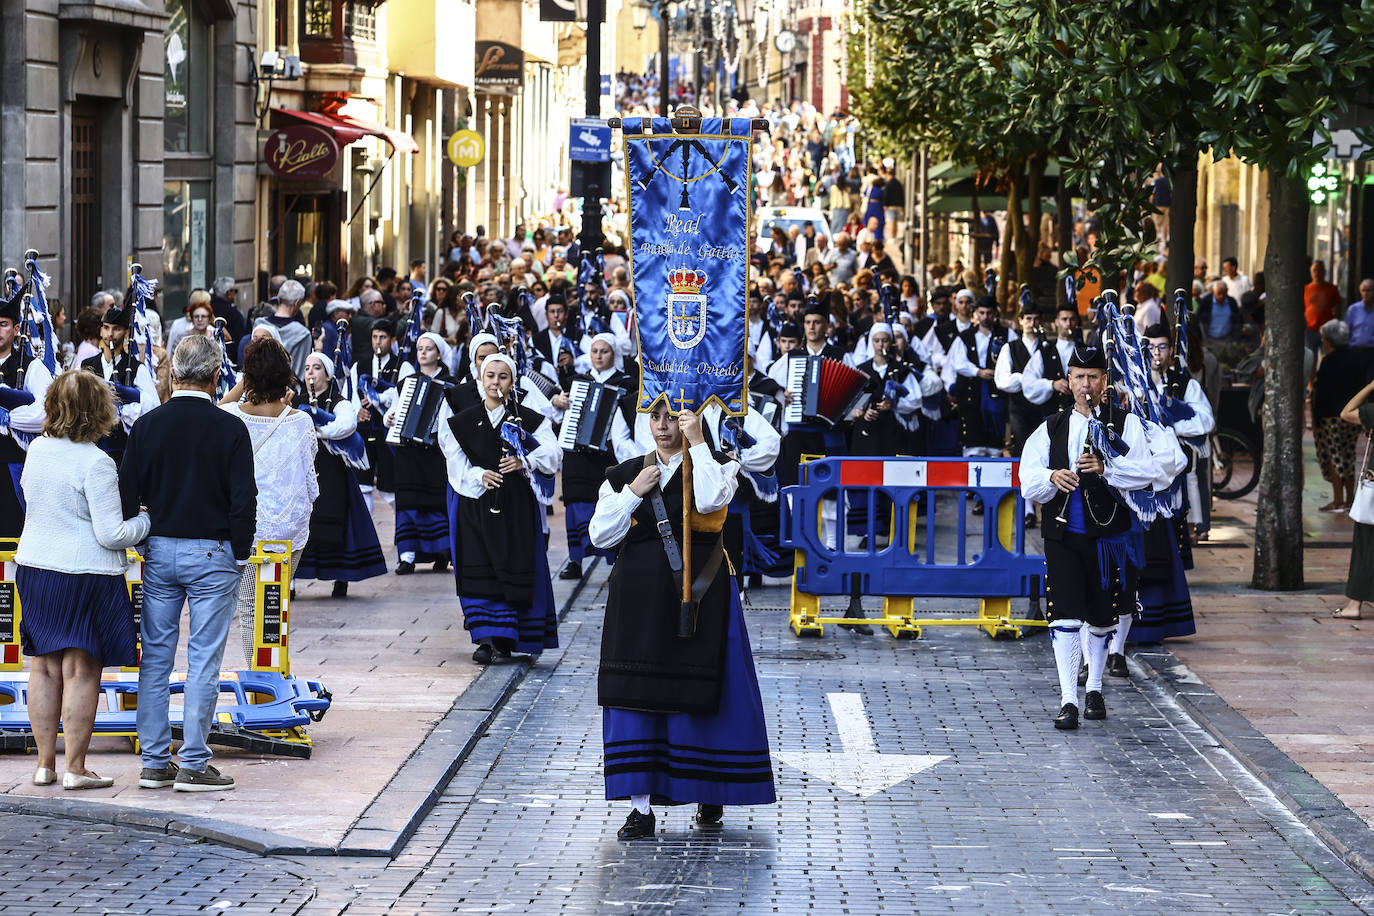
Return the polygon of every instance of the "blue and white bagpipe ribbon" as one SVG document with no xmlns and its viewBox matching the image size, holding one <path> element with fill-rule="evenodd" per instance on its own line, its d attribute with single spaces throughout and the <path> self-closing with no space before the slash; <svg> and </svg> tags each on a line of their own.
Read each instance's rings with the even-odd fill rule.
<svg viewBox="0 0 1374 916">
<path fill-rule="evenodd" d="M 327 452 L 339 458 L 349 467 L 364 470 L 371 466 L 366 453 L 365 442 L 361 433 L 356 428 L 349 435 L 338 439 L 328 439 L 320 436 L 320 441 Z M 337 378 L 330 378 L 327 400 L 332 401 L 336 392 L 342 394 Z M 340 371 L 336 365 L 335 376 Z"/>
<path fill-rule="evenodd" d="M 216 318 L 212 322 L 211 333 L 221 352 L 221 370 L 217 392 L 218 399 L 223 399 L 234 386 L 237 380 L 233 365 L 228 352 L 229 338 L 226 326 L 226 321 L 222 318 Z"/>
<path fill-rule="evenodd" d="M 50 374 L 56 376 L 58 369 L 56 340 L 46 299 L 46 291 L 51 279 L 38 267 L 36 250 L 29 250 L 25 256 L 25 266 L 29 273 L 29 280 L 32 290 L 32 311 L 27 317 L 30 338 L 38 338 L 42 343 L 41 361 Z"/>
<path fill-rule="evenodd" d="M 0 432 L 7 432 L 24 451 L 38 434 L 26 433 L 12 428 L 10 424 L 10 409 L 0 406 Z M 17 271 L 11 269 L 6 271 L 4 278 L 4 296 L 7 301 L 23 294 L 24 282 L 20 279 Z M 25 339 L 26 348 L 22 355 L 32 358 L 36 357 L 31 340 Z M 16 492 L 18 492 L 18 480 L 16 476 L 15 481 Z M 21 362 L 21 367 L 25 364 Z"/>
<path fill-rule="evenodd" d="M 125 296 L 133 302 L 126 301 L 125 308 L 133 307 L 135 309 L 129 342 L 129 353 L 135 359 L 139 359 L 139 340 L 143 342 L 145 355 L 143 358 L 151 374 L 157 367 L 157 358 L 153 351 L 152 337 L 146 313 L 146 303 L 151 302 L 156 293 L 157 281 L 142 277 L 140 264 L 135 263 L 131 267 L 129 293 Z"/>
<path fill-rule="evenodd" d="M 997 279 L 996 271 L 990 267 L 986 271 L 984 280 L 986 295 L 995 297 L 996 293 Z"/>
<path fill-rule="evenodd" d="M 419 290 L 421 294 L 418 298 L 413 290 L 412 297 L 412 306 L 410 318 L 406 333 L 399 348 L 399 357 L 400 363 L 410 362 L 417 373 L 419 369 L 417 348 L 418 340 L 424 332 L 424 308 L 423 291 Z"/>
</svg>

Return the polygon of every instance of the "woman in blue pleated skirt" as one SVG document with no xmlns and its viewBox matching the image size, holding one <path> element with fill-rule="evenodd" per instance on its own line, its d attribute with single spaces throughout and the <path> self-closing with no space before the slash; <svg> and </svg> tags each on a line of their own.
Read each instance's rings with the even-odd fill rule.
<svg viewBox="0 0 1374 916">
<path fill-rule="evenodd" d="M 65 753 L 64 789 L 105 788 L 114 782 L 87 769 L 86 754 L 93 731 L 102 667 L 137 665 L 136 634 L 125 578 L 128 548 L 146 539 L 151 525 L 146 512 L 132 512 L 127 519 L 121 505 L 116 465 L 96 444 L 118 422 L 112 394 L 104 380 L 92 371 L 76 370 L 60 374 L 46 391 L 43 435 L 30 444 L 21 481 L 28 509 L 15 560 L 22 650 L 32 658 L 26 699 L 39 756 L 33 783 L 42 787 L 56 782 L 56 740 L 61 727 Z"/>
<path fill-rule="evenodd" d="M 630 799 L 632 808 L 617 837 L 626 840 L 653 835 L 657 826 L 653 806 L 696 804 L 695 825 L 705 829 L 721 824 L 724 806 L 774 803 L 776 799 L 763 707 L 739 596 L 723 546 L 722 526 L 737 485 L 738 463 L 709 449 L 696 416 L 686 411 L 677 419 L 660 403 L 650 417 L 656 450 L 609 469 L 588 528 L 593 545 L 620 550 L 610 575 L 598 678 L 598 700 L 603 709 L 604 777 L 607 800 Z M 683 516 L 682 465 L 684 453 L 690 450 L 694 501 L 690 530 L 696 617 L 681 614 L 681 572 L 673 572 L 670 554 L 680 558 Z M 657 527 L 660 517 L 670 521 L 673 541 L 669 545 Z"/>
</svg>

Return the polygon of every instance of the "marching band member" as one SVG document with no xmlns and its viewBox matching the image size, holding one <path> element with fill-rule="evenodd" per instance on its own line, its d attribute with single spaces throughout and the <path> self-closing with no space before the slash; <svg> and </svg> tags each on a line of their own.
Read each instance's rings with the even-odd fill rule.
<svg viewBox="0 0 1374 916">
<path fill-rule="evenodd" d="M 999 320 L 996 301 L 989 296 L 979 301 L 974 311 L 975 324 L 959 333 L 950 346 L 942 374 L 943 381 L 957 403 L 961 428 L 961 444 L 964 457 L 1000 457 L 1005 445 L 1006 404 L 994 381 L 996 360 L 1000 349 L 1006 342 L 1006 329 Z M 974 509 L 975 513 L 981 510 L 981 504 Z"/>
<path fill-rule="evenodd" d="M 402 442 L 395 450 L 394 464 L 396 489 L 395 542 L 398 553 L 397 575 L 412 575 L 417 561 L 432 561 L 435 573 L 448 569 L 451 546 L 448 519 L 448 492 L 444 474 L 444 457 L 438 445 L 426 445 L 416 442 Z M 417 372 L 438 383 L 452 384 L 446 364 L 448 346 L 438 334 L 426 332 L 419 336 L 415 346 L 415 363 L 404 363 L 398 373 L 398 384 Z M 389 428 L 394 422 L 397 405 L 393 404 L 384 415 L 383 422 Z"/>
<path fill-rule="evenodd" d="M 975 296 L 970 289 L 960 289 L 954 295 L 954 314 L 941 313 L 941 308 L 948 309 L 948 293 L 946 288 L 934 291 L 932 302 L 934 313 L 917 322 L 913 330 L 913 336 L 922 342 L 937 372 L 943 373 L 949 353 L 957 337 L 976 325 L 973 319 Z"/>
<path fill-rule="evenodd" d="M 359 356 L 353 368 L 358 392 L 362 403 L 358 418 L 360 431 L 365 441 L 370 468 L 358 473 L 367 497 L 375 489 L 389 505 L 395 506 L 395 486 L 394 451 L 386 441 L 385 413 L 395 404 L 402 361 L 393 350 L 395 339 L 395 325 L 388 319 L 379 319 L 371 328 L 372 349 L 369 356 Z"/>
<path fill-rule="evenodd" d="M 1190 635 L 1196 632 L 1190 595 L 1185 570 L 1191 567 L 1191 547 L 1187 536 L 1184 492 L 1180 492 L 1173 518 L 1157 518 L 1145 531 L 1146 561 L 1140 577 L 1140 619 L 1130 629 L 1131 640 L 1138 642 L 1157 642 L 1165 638 Z M 1161 323 L 1154 323 L 1144 333 L 1152 358 L 1150 383 L 1161 407 L 1160 424 L 1171 429 L 1195 461 L 1207 457 L 1206 441 L 1215 424 L 1210 404 L 1199 382 L 1174 365 L 1174 350 L 1169 329 Z M 1185 492 L 1192 463 L 1178 472 L 1182 479 L 1169 482 Z M 1125 637 L 1119 640 L 1124 653 Z M 1123 653 L 1120 666 L 1125 667 Z"/>
<path fill-rule="evenodd" d="M 128 430 L 139 416 L 161 404 L 152 374 L 143 361 L 132 356 L 125 348 L 136 308 L 132 302 L 122 308 L 110 307 L 102 317 L 100 353 L 83 361 L 80 368 L 96 373 L 108 383 L 114 395 L 119 422 L 100 442 L 100 447 L 120 466 L 126 445 Z"/>
<path fill-rule="evenodd" d="M 1068 384 L 1066 368 L 1076 348 L 1081 342 L 1079 331 L 1079 318 L 1076 303 L 1069 301 L 1057 308 L 1054 323 L 1055 338 L 1041 340 L 1022 371 L 1021 378 L 1021 391 L 1029 402 L 1040 406 L 1043 414 L 1047 416 L 1074 405 Z"/>
<path fill-rule="evenodd" d="M 994 370 L 994 381 L 998 389 L 1007 395 L 1012 457 L 1021 455 L 1026 440 L 1044 419 L 1044 408 L 1029 399 L 1023 388 L 1024 371 L 1041 344 L 1038 326 L 1039 316 L 1033 301 L 1022 302 L 1018 318 L 1020 334 L 1009 341 L 999 352 Z"/>
<path fill-rule="evenodd" d="M 622 841 L 654 835 L 656 819 L 650 804 L 697 804 L 695 823 L 702 828 L 720 824 L 724 805 L 768 804 L 776 800 L 763 709 L 739 595 L 731 580 L 721 530 L 737 485 L 738 463 L 710 450 L 699 419 L 689 411 L 675 419 L 661 401 L 650 416 L 655 451 L 613 467 L 602 485 L 589 529 L 593 545 L 620 551 L 609 578 L 597 697 L 602 708 L 606 799 L 629 799 L 634 806 L 617 835 Z M 681 545 L 684 534 L 691 537 L 696 617 L 681 613 Z M 685 448 L 691 453 L 693 494 L 690 534 L 683 531 L 682 465 Z"/>
<path fill-rule="evenodd" d="M 806 454 L 841 455 L 847 452 L 845 426 L 815 423 L 785 424 L 782 441 L 782 454 L 778 468 L 780 484 L 785 487 L 797 483 L 802 456 Z M 804 312 L 802 330 L 804 337 L 802 346 L 786 352 L 770 370 L 770 377 L 785 387 L 787 383 L 787 360 L 803 356 L 820 356 L 853 366 L 852 357 L 840 347 L 827 341 L 830 326 L 829 313 L 823 304 L 812 299 Z M 788 390 L 785 397 L 788 402 L 801 393 Z M 785 325 L 780 338 L 789 330 Z"/>
<path fill-rule="evenodd" d="M 303 391 L 297 396 L 294 407 L 310 416 L 320 441 L 314 464 L 320 490 L 311 514 L 309 539 L 294 575 L 295 579 L 334 580 L 332 598 L 346 597 L 349 583 L 386 574 L 386 564 L 373 523 L 353 470 L 366 463 L 366 452 L 361 436 L 357 434 L 357 406 L 339 390 L 334 362 L 321 352 L 307 355 Z"/>
<path fill-rule="evenodd" d="M 45 417 L 44 398 L 53 377 L 34 352 L 24 346 L 25 340 L 20 336 L 23 290 L 22 286 L 5 298 L 5 290 L 0 289 L 0 536 L 17 539 L 23 530 L 24 505 L 20 481 L 29 442 L 42 432 Z"/>
<path fill-rule="evenodd" d="M 893 326 L 882 321 L 872 324 L 868 335 L 869 349 L 873 357 L 856 367 L 870 377 L 870 388 L 874 393 L 868 405 L 855 409 L 851 452 L 856 455 L 891 456 L 905 453 L 907 439 L 905 421 L 917 415 L 924 393 L 940 389 L 940 381 L 928 367 L 918 376 L 909 366 L 892 358 Z"/>
<path fill-rule="evenodd" d="M 595 506 L 597 489 L 605 479 L 606 470 L 616 463 L 612 442 L 608 439 L 608 451 L 577 450 L 564 452 L 562 463 L 562 499 L 565 505 L 565 520 L 569 559 L 558 577 L 565 580 L 579 579 L 582 575 L 582 561 L 588 554 L 611 560 L 615 553 L 593 547 L 588 539 L 587 528 Z M 575 377 L 617 387 L 622 393 L 616 409 L 618 414 L 627 409 L 633 413 L 633 398 L 638 387 L 618 369 L 619 356 L 614 333 L 601 333 L 592 338 L 589 350 L 591 370 Z M 552 400 L 553 406 L 561 412 L 570 408 L 568 394 L 557 394 Z"/>
<path fill-rule="evenodd" d="M 499 351 L 484 358 L 481 371 L 483 401 L 440 424 L 439 441 L 445 460 L 448 483 L 457 494 L 454 572 L 466 628 L 476 646 L 472 660 L 483 665 L 516 651 L 533 655 L 557 646 L 557 619 L 545 545 L 541 536 L 542 514 L 528 475 L 534 469 L 553 476 L 558 470 L 562 454 L 547 417 L 512 400 L 517 370 L 515 361 Z"/>
<path fill-rule="evenodd" d="M 1042 524 L 1046 562 L 1047 611 L 1061 692 L 1061 708 L 1053 724 L 1063 731 L 1079 727 L 1078 670 L 1083 647 L 1079 631 L 1087 627 L 1088 680 L 1084 719 L 1106 718 L 1102 681 L 1110 639 L 1120 616 L 1132 613 L 1140 547 L 1132 531 L 1133 515 L 1119 494 L 1152 486 L 1155 475 L 1141 421 L 1105 400 L 1107 365 L 1103 352 L 1096 348 L 1078 348 L 1069 364 L 1069 383 L 1076 407 L 1047 419 L 1028 439 L 1020 464 L 1021 492 L 1026 501 L 1044 505 Z"/>
</svg>

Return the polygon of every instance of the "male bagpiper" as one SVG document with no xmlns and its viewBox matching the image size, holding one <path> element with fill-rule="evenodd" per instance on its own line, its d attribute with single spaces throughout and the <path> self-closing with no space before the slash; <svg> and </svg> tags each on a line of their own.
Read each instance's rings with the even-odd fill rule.
<svg viewBox="0 0 1374 916">
<path fill-rule="evenodd" d="M 1112 402 L 1104 403 L 1108 367 L 1102 350 L 1080 346 L 1069 361 L 1068 379 L 1075 406 L 1051 416 L 1029 437 L 1022 455 L 1020 469 L 1022 498 L 1043 505 L 1042 526 L 1046 559 L 1047 612 L 1061 692 L 1061 708 L 1053 723 L 1060 730 L 1076 729 L 1079 723 L 1078 674 L 1080 658 L 1086 645 L 1088 673 L 1084 718 L 1095 720 L 1107 717 L 1101 686 L 1109 644 L 1119 617 L 1133 609 L 1140 554 L 1139 531 L 1133 531 L 1133 514 L 1121 494 L 1151 485 L 1155 474 L 1141 421 Z M 1086 626 L 1089 638 L 1080 645 L 1080 631 Z"/>
</svg>

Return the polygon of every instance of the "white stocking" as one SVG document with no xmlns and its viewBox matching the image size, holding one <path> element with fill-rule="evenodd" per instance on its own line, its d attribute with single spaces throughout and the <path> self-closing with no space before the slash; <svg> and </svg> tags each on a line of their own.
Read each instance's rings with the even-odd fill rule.
<svg viewBox="0 0 1374 916">
<path fill-rule="evenodd" d="M 652 813 L 650 803 L 651 796 L 647 794 L 641 795 L 631 795 L 631 801 L 634 809 L 645 815 Z"/>
<path fill-rule="evenodd" d="M 1085 690 L 1101 692 L 1103 675 L 1108 651 L 1108 644 L 1116 628 L 1088 626 L 1084 628 L 1087 646 L 1088 677 Z"/>
<path fill-rule="evenodd" d="M 1127 639 L 1133 620 L 1133 615 L 1124 615 L 1119 617 L 1116 631 L 1112 639 L 1109 652 L 1113 654 L 1124 655 L 1124 651 Z"/>
<path fill-rule="evenodd" d="M 1080 630 L 1083 626 L 1082 621 L 1074 620 L 1055 620 L 1050 627 L 1053 648 L 1061 691 L 1061 705 L 1073 704 L 1078 706 L 1078 673 L 1082 651 L 1080 640 Z"/>
</svg>

